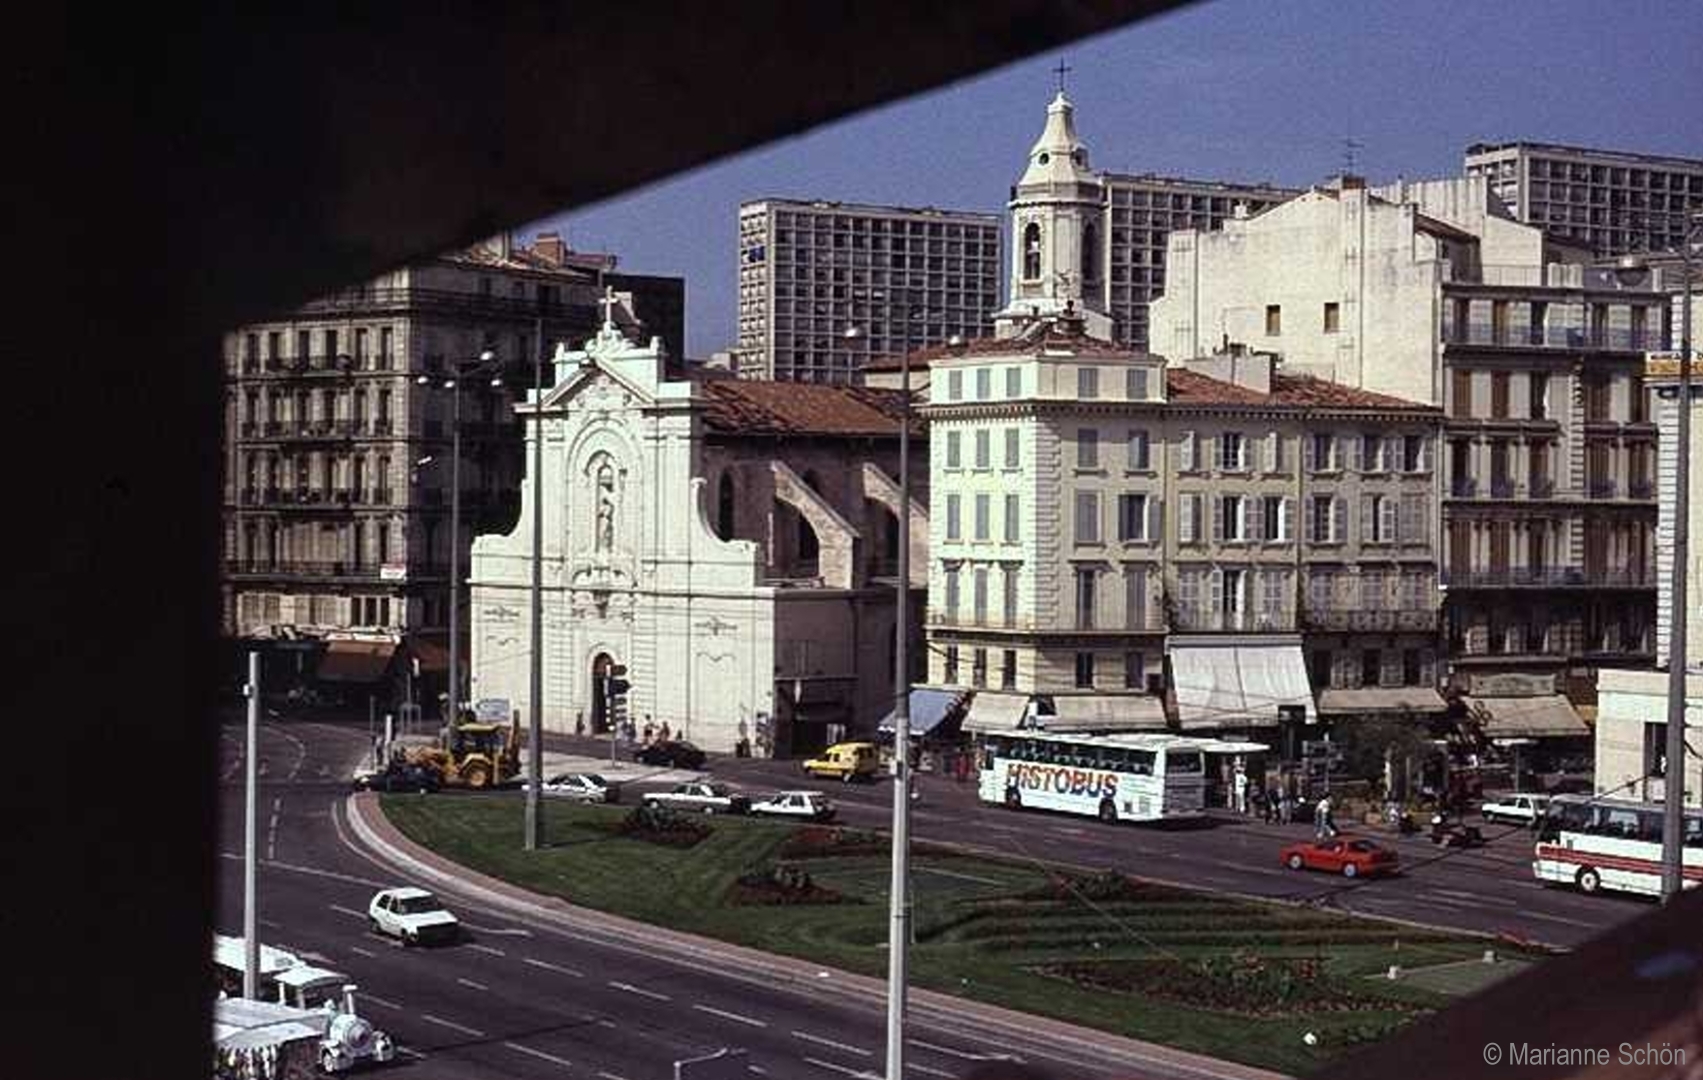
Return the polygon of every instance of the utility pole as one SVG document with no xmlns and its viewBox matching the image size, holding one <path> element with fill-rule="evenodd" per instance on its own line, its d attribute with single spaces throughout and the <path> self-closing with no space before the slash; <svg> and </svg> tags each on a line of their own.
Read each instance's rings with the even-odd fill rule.
<svg viewBox="0 0 1703 1080">
<path fill-rule="evenodd" d="M 534 449 L 532 464 L 531 498 L 533 513 L 532 603 L 530 696 L 531 702 L 527 771 L 529 779 L 525 805 L 525 850 L 539 850 L 543 844 L 541 739 L 542 735 L 543 681 L 543 644 L 542 561 L 543 557 L 542 452 L 544 437 L 542 405 L 545 394 L 543 378 L 543 329 L 541 318 L 536 321 L 535 335 L 533 425 Z"/>
<path fill-rule="evenodd" d="M 245 782 L 244 932 L 244 970 L 243 997 L 254 999 L 258 997 L 258 943 L 256 934 L 257 878 L 256 868 L 257 850 L 257 760 L 260 701 L 260 659 L 258 651 L 250 651 L 249 656 Z"/>
<path fill-rule="evenodd" d="M 1672 596 L 1670 603 L 1669 691 L 1664 778 L 1664 814 L 1661 894 L 1664 905 L 1678 898 L 1683 889 L 1684 802 L 1687 772 L 1687 752 L 1684 735 L 1686 719 L 1687 625 L 1691 611 L 1687 582 L 1690 455 L 1691 451 L 1692 247 L 1703 225 L 1688 228 L 1679 249 L 1683 275 L 1678 432 L 1675 467 L 1676 487 L 1674 510 Z"/>
<path fill-rule="evenodd" d="M 908 642 L 910 511 L 909 437 L 912 395 L 908 339 L 901 353 L 901 420 L 899 438 L 899 539 L 897 556 L 895 657 L 896 695 L 894 714 L 894 773 L 891 851 L 889 960 L 887 1015 L 886 1080 L 904 1080 L 904 1029 L 907 1000 L 908 954 L 910 939 L 909 844 L 911 723 L 909 704 L 910 682 Z"/>
</svg>

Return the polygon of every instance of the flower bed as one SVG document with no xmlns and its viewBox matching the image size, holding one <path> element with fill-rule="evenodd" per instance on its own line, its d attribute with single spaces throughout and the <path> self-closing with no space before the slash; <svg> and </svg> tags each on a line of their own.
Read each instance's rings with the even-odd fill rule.
<svg viewBox="0 0 1703 1080">
<path fill-rule="evenodd" d="M 887 837 L 874 831 L 825 825 L 810 825 L 798 829 L 776 849 L 776 854 L 783 859 L 797 859 L 819 857 L 874 855 L 885 854 L 889 849 Z"/>
<path fill-rule="evenodd" d="M 1426 1010 L 1412 1003 L 1352 990 L 1326 974 L 1319 960 L 1308 958 L 1270 958 L 1241 949 L 1231 955 L 1189 960 L 1086 961 L 1045 965 L 1035 969 L 1038 973 L 1066 980 L 1081 987 L 1147 997 L 1217 1012 L 1262 1017 L 1299 1013 L 1376 1011 L 1383 1012 L 1418 1012 Z"/>
<path fill-rule="evenodd" d="M 1188 893 L 1166 886 L 1138 881 L 1122 874 L 1108 870 L 1089 874 L 1050 872 L 1046 884 L 1022 893 L 1020 899 L 1028 901 L 1077 901 L 1085 899 L 1100 903 L 1133 901 L 1158 902 L 1191 899 Z"/>
<path fill-rule="evenodd" d="M 817 885 L 805 869 L 789 863 L 761 863 L 742 874 L 730 887 L 728 899 L 734 905 L 811 905 L 844 903 L 848 900 L 837 890 Z"/>
<path fill-rule="evenodd" d="M 701 821 L 681 814 L 667 807 L 645 804 L 633 808 L 612 830 L 618 834 L 629 838 L 676 848 L 692 848 L 712 833 L 712 828 Z"/>
</svg>

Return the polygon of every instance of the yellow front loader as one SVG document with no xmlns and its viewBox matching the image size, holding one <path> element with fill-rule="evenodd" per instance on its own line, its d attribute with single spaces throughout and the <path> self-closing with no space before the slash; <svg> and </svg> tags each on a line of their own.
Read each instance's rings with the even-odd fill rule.
<svg viewBox="0 0 1703 1080">
<path fill-rule="evenodd" d="M 417 748 L 409 754 L 409 761 L 435 768 L 440 774 L 444 784 L 479 789 L 504 784 L 519 775 L 520 736 L 517 716 L 509 726 L 487 723 L 463 723 L 451 730 L 447 748 L 437 746 Z"/>
</svg>

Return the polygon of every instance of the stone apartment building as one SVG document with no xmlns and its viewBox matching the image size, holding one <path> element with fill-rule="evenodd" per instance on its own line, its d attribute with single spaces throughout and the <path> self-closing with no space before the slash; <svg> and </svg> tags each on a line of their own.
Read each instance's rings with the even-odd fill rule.
<svg viewBox="0 0 1703 1080">
<path fill-rule="evenodd" d="M 928 365 L 932 500 L 928 623 L 930 684 L 978 689 L 967 722 L 972 729 L 1008 727 L 1024 716 L 1056 716 L 1056 725 L 1078 728 L 1254 731 L 1274 728 L 1290 706 L 1293 718 L 1438 711 L 1436 456 L 1440 410 L 1273 369 L 1270 357 L 1220 356 L 1181 366 L 1092 337 L 1079 321 L 1039 318 L 1009 336 L 930 351 L 915 359 Z"/>
<path fill-rule="evenodd" d="M 612 257 L 571 252 L 555 234 L 543 234 L 528 248 L 504 238 L 405 267 L 272 318 L 234 329 L 225 337 L 226 407 L 224 627 L 229 640 L 285 657 L 272 681 L 320 673 L 330 680 L 384 685 L 398 647 L 406 643 L 421 665 L 426 684 L 397 692 L 429 696 L 445 669 L 442 642 L 448 630 L 450 545 L 460 545 L 463 570 L 472 537 L 514 519 L 521 438 L 511 410 L 515 395 L 530 380 L 540 328 L 545 342 L 588 335 L 596 326 L 597 301 L 607 286 L 625 289 L 624 320 L 646 303 L 675 322 L 661 333 L 679 336 L 680 281 L 614 274 Z M 494 367 L 461 381 L 461 536 L 450 537 L 451 393 L 443 384 L 454 369 L 489 348 L 497 356 Z M 500 375 L 506 386 L 491 388 L 491 376 Z"/>
<path fill-rule="evenodd" d="M 1588 263 L 1590 255 L 1512 219 L 1479 179 L 1403 184 L 1373 191 L 1351 176 L 1246 221 L 1229 221 L 1221 232 L 1172 234 L 1170 291 L 1154 306 L 1157 348 L 1190 356 L 1227 340 L 1280 354 L 1284 371 L 1304 372 L 1443 408 L 1446 446 L 1435 462 L 1443 482 L 1443 575 L 1448 648 L 1455 686 L 1470 695 L 1499 697 L 1518 681 L 1522 692 L 1556 697 L 1568 677 L 1598 666 L 1648 665 L 1654 653 L 1654 444 L 1641 370 L 1644 349 L 1658 346 L 1664 334 L 1663 294 L 1652 289 L 1630 289 Z M 1576 715 L 1556 723 L 1580 732 Z"/>
</svg>

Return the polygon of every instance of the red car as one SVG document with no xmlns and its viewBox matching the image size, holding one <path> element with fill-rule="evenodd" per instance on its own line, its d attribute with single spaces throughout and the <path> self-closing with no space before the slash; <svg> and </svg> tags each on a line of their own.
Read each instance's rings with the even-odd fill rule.
<svg viewBox="0 0 1703 1080">
<path fill-rule="evenodd" d="M 1292 870 L 1313 869 L 1340 874 L 1349 878 L 1396 873 L 1399 859 L 1395 851 L 1367 838 L 1339 834 L 1333 838 L 1297 843 L 1285 847 L 1280 854 L 1281 862 Z"/>
</svg>

